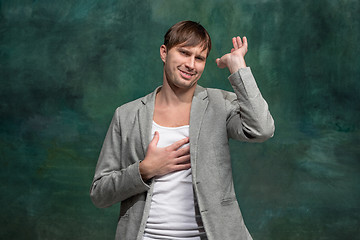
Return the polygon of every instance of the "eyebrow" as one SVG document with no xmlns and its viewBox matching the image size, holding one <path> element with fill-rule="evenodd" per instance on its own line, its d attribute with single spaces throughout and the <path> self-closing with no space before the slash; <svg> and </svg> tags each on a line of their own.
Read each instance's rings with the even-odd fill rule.
<svg viewBox="0 0 360 240">
<path fill-rule="evenodd" d="M 178 47 L 178 50 L 181 51 L 188 53 L 189 53 L 191 52 L 186 49 L 187 48 L 182 47 Z"/>
<path fill-rule="evenodd" d="M 178 47 L 178 50 L 181 51 L 186 52 L 188 54 L 192 53 L 185 48 L 186 47 Z M 197 55 L 194 57 L 200 58 L 198 59 L 204 60 L 207 58 L 201 55 Z"/>
</svg>

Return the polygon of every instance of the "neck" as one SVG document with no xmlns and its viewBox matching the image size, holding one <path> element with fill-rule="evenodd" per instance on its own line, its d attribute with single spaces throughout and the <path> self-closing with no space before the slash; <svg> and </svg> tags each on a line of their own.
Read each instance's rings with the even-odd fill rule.
<svg viewBox="0 0 360 240">
<path fill-rule="evenodd" d="M 194 93 L 196 88 L 196 84 L 195 84 L 190 88 L 186 89 L 182 89 L 170 84 L 164 79 L 163 85 L 156 97 L 156 101 L 161 105 L 176 106 L 186 104 L 191 104 Z"/>
</svg>

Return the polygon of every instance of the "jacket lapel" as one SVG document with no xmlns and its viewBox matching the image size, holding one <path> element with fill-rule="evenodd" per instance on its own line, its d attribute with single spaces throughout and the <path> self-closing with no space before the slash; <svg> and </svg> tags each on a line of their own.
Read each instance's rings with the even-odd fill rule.
<svg viewBox="0 0 360 240">
<path fill-rule="evenodd" d="M 141 101 L 143 105 L 138 111 L 138 115 L 140 132 L 143 151 L 144 153 L 144 157 L 145 157 L 147 150 L 149 144 L 151 140 L 151 134 L 153 118 L 155 100 L 156 94 L 158 90 L 161 87 L 157 87 L 155 91 L 151 93 L 144 97 Z"/>
<path fill-rule="evenodd" d="M 190 146 L 191 154 L 192 170 L 193 174 L 196 173 L 196 161 L 198 141 L 200 131 L 202 124 L 203 119 L 208 103 L 208 98 L 206 89 L 198 85 L 197 85 L 192 102 L 190 116 L 190 130 L 189 128 Z"/>
</svg>

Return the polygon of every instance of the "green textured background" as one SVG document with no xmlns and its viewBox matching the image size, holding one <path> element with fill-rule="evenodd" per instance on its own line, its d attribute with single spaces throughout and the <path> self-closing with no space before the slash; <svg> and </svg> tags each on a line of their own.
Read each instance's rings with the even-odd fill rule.
<svg viewBox="0 0 360 240">
<path fill-rule="evenodd" d="M 276 133 L 274 138 L 263 144 L 255 144 L 231 142 L 235 185 L 239 202 L 247 225 L 255 240 L 356 239 L 360 234 L 360 129 L 360 51 L 359 0 L 237 0 L 178 1 L 45 0 L 0 0 L 0 177 L 1 184 L 0 239 L 114 239 L 119 204 L 105 210 L 93 207 L 88 194 L 99 152 L 115 107 L 151 92 L 162 80 L 162 64 L 159 57 L 159 50 L 165 30 L 177 21 L 187 19 L 198 21 L 206 27 L 213 39 L 213 48 L 200 84 L 204 86 L 230 89 L 227 70 L 216 69 L 215 59 L 231 49 L 231 36 L 246 35 L 249 41 L 249 50 L 246 59 L 254 74 L 276 122 Z"/>
</svg>

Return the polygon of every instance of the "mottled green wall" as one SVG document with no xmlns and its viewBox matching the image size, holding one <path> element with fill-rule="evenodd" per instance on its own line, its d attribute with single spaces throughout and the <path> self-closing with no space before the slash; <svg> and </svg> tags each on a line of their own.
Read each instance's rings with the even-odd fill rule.
<svg viewBox="0 0 360 240">
<path fill-rule="evenodd" d="M 208 29 L 213 40 L 213 50 L 210 54 L 205 72 L 200 82 L 204 86 L 231 89 L 227 79 L 227 70 L 216 69 L 215 59 L 230 49 L 232 36 L 239 34 L 248 36 L 249 50 L 246 58 L 269 105 L 276 122 L 276 136 L 265 144 L 254 144 L 231 142 L 234 164 L 235 187 L 245 220 L 255 240 L 354 239 L 360 235 L 360 147 L 360 73 L 359 22 L 360 2 L 356 0 L 231 0 L 163 1 L 69 0 L 7 0 L 0 2 L 0 175 L 1 184 L 0 239 L 113 239 L 118 215 L 118 205 L 107 209 L 96 209 L 90 201 L 88 193 L 101 144 L 115 108 L 120 105 L 152 91 L 162 81 L 162 64 L 158 55 L 163 35 L 168 27 L 180 20 L 188 19 L 199 21 Z"/>
</svg>

